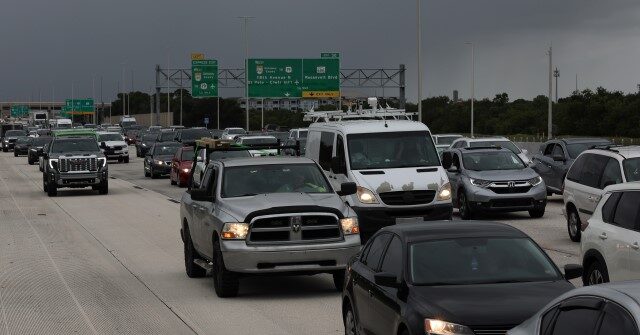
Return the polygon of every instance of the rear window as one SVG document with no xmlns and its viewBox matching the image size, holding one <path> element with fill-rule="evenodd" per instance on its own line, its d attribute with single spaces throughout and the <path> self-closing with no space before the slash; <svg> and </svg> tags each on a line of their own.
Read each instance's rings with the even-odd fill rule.
<svg viewBox="0 0 640 335">
<path fill-rule="evenodd" d="M 7 132 L 6 130 L 5 136 L 10 137 L 25 136 L 28 134 L 23 130 L 8 130 Z"/>
<path fill-rule="evenodd" d="M 628 182 L 640 181 L 640 158 L 631 158 L 629 159 L 625 159 L 623 162 L 623 167 L 626 179 L 627 183 Z"/>
</svg>

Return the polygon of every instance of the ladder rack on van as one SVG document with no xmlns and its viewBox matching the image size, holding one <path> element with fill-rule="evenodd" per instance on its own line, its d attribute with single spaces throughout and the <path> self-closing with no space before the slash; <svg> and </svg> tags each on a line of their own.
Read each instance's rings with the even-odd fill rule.
<svg viewBox="0 0 640 335">
<path fill-rule="evenodd" d="M 413 116 L 417 113 L 409 113 L 402 109 L 384 108 L 382 109 L 363 109 L 355 111 L 348 110 L 347 112 L 341 111 L 314 111 L 312 110 L 304 114 L 303 120 L 311 122 L 332 122 L 341 121 L 364 120 L 413 120 Z"/>
</svg>

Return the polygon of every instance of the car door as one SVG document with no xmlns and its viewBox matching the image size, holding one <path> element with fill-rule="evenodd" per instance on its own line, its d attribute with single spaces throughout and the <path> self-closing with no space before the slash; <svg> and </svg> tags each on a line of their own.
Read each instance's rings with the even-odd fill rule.
<svg viewBox="0 0 640 335">
<path fill-rule="evenodd" d="M 591 216 L 600 198 L 602 191 L 600 188 L 600 179 L 605 167 L 608 162 L 608 158 L 609 157 L 597 154 L 587 153 L 584 159 L 584 164 L 581 170 L 579 182 L 575 184 L 574 196 L 581 222 L 586 222 Z"/>
<path fill-rule="evenodd" d="M 322 131 L 320 137 L 320 142 L 318 162 L 322 169 L 328 177 L 331 184 L 334 189 L 340 189 L 338 184 L 337 179 L 331 169 L 331 162 L 334 152 L 335 133 L 332 132 Z"/>
<path fill-rule="evenodd" d="M 193 228 L 193 243 L 197 250 L 203 253 L 205 249 L 211 248 L 211 238 L 206 236 L 206 231 L 205 227 L 207 219 L 206 215 L 207 201 L 200 201 L 192 200 L 193 222 L 192 224 Z M 209 184 L 212 180 L 213 168 L 206 168 L 202 181 L 198 187 L 200 189 L 207 189 Z"/>
<path fill-rule="evenodd" d="M 542 153 L 534 156 L 533 159 L 534 164 L 532 168 L 540 175 L 547 186 L 552 186 L 552 171 L 553 171 L 551 163 L 552 160 L 551 157 L 553 150 L 556 145 L 553 141 L 549 143 L 547 143 Z"/>
<path fill-rule="evenodd" d="M 217 208 L 216 203 L 217 198 L 215 197 L 219 181 L 219 167 L 215 165 L 210 170 L 209 176 L 205 176 L 205 181 L 201 186 L 207 189 L 209 195 L 214 196 L 212 201 L 205 201 L 201 202 L 200 207 L 196 209 L 198 213 L 203 241 L 200 250 L 206 255 L 213 255 L 213 243 L 204 243 L 205 240 L 210 242 L 214 233 L 216 233 L 216 228 L 220 226 L 217 213 L 216 212 Z"/>
<path fill-rule="evenodd" d="M 401 318 L 401 302 L 398 297 L 398 289 L 390 287 L 376 285 L 372 285 L 371 309 L 371 313 L 374 322 L 372 326 L 374 334 L 394 334 L 397 327 L 398 320 Z M 403 252 L 402 243 L 399 237 L 391 234 L 392 238 L 383 256 L 379 272 L 390 273 L 396 275 L 397 280 L 402 280 L 403 266 Z"/>
<path fill-rule="evenodd" d="M 583 243 L 589 243 L 591 248 L 597 248 L 603 257 L 607 268 L 610 281 L 618 281 L 627 276 L 624 272 L 628 272 L 628 259 L 629 251 L 628 244 L 624 240 L 624 229 L 614 223 L 614 217 L 622 192 L 613 192 L 606 200 L 602 208 L 602 222 L 596 217 L 591 218 L 592 225 L 589 226 L 589 238 Z"/>
<path fill-rule="evenodd" d="M 360 261 L 354 263 L 353 269 L 354 273 L 353 284 L 353 299 L 359 326 L 364 334 L 374 334 L 375 321 L 375 312 L 371 309 L 374 280 L 374 273 L 378 270 L 382 256 L 391 237 L 391 233 L 381 233 L 372 238 L 365 247 L 365 251 L 361 257 Z"/>
<path fill-rule="evenodd" d="M 640 191 L 627 191 L 622 193 L 616 207 L 613 217 L 613 223 L 617 228 L 612 242 L 625 251 L 621 252 L 619 257 L 624 257 L 616 264 L 619 268 L 614 270 L 620 273 L 615 276 L 617 280 L 625 280 L 640 279 L 640 249 L 640 225 L 638 221 L 640 218 Z"/>
<path fill-rule="evenodd" d="M 552 153 L 550 157 L 545 156 L 545 159 L 548 159 L 551 166 L 551 174 L 549 179 L 551 183 L 551 185 L 554 189 L 561 190 L 566 170 L 565 164 L 566 160 L 566 155 L 561 145 L 556 143 L 553 148 Z M 555 156 L 564 158 L 564 160 L 560 161 L 553 160 Z"/>
<path fill-rule="evenodd" d="M 543 318 L 541 325 L 544 325 L 546 329 L 541 329 L 540 334 L 547 335 L 578 335 L 593 334 L 597 326 L 605 303 L 603 299 L 594 297 L 574 297 L 561 302 L 557 309 L 553 310 L 551 314 L 548 313 L 545 317 L 549 316 L 550 320 Z"/>
</svg>

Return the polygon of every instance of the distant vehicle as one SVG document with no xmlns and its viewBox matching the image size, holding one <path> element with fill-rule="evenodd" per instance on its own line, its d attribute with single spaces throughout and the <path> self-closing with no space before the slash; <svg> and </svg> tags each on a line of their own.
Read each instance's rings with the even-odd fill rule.
<svg viewBox="0 0 640 335">
<path fill-rule="evenodd" d="M 289 147 L 293 147 L 294 146 L 299 145 L 299 152 L 300 153 L 296 152 L 296 149 L 288 148 L 283 149 L 282 152 L 283 155 L 292 156 L 303 156 L 305 155 L 307 139 L 306 138 L 302 138 L 296 139 L 290 138 L 283 142 L 283 146 Z"/>
<path fill-rule="evenodd" d="M 211 135 L 212 138 L 216 139 L 220 139 L 222 135 L 223 131 L 224 130 L 214 129 L 210 131 Z"/>
<path fill-rule="evenodd" d="M 174 131 L 181 130 L 181 129 L 185 129 L 185 127 L 180 125 L 173 125 L 168 128 Z"/>
<path fill-rule="evenodd" d="M 278 141 L 275 137 L 271 136 L 242 136 L 236 138 L 235 142 L 237 145 L 249 147 L 249 152 L 253 157 L 274 156 L 278 155 L 278 149 L 263 149 L 257 148 L 251 149 L 251 146 L 278 146 Z"/>
<path fill-rule="evenodd" d="M 15 143 L 19 137 L 25 137 L 28 135 L 26 131 L 27 130 L 23 130 L 19 129 L 21 130 L 8 130 L 4 131 L 4 132 L 1 139 L 2 150 L 3 152 L 7 152 L 14 149 Z"/>
<path fill-rule="evenodd" d="M 343 202 L 342 196 L 356 192 L 355 184 L 345 182 L 337 193 L 314 161 L 306 158 L 273 157 L 260 159 L 246 158 L 226 159 L 209 163 L 199 187 L 193 187 L 182 195 L 180 214 L 181 237 L 184 243 L 185 271 L 190 278 L 206 276 L 207 270 L 212 271 L 215 292 L 220 297 L 232 297 L 238 294 L 240 277 L 245 274 L 305 274 L 328 273 L 333 275 L 336 288 L 341 289 L 344 282 L 344 270 L 349 259 L 360 250 L 359 227 L 355 212 Z M 194 209 L 196 205 L 201 207 L 198 212 Z"/>
<path fill-rule="evenodd" d="M 136 141 L 136 153 L 137 157 L 141 158 L 145 157 L 146 153 L 150 150 L 155 142 L 156 142 L 157 134 L 152 133 L 148 133 L 148 134 L 142 136 L 141 140 Z"/>
<path fill-rule="evenodd" d="M 54 124 L 53 123 L 53 128 L 60 129 L 71 129 L 72 127 L 72 123 L 71 119 L 61 118 L 57 119 L 55 119 L 53 120 Z"/>
<path fill-rule="evenodd" d="M 171 162 L 170 183 L 173 185 L 178 185 L 179 187 L 183 187 L 187 185 L 191 174 L 191 169 L 193 165 L 194 155 L 194 147 L 187 147 L 183 146 L 177 150 Z"/>
<path fill-rule="evenodd" d="M 420 218 L 426 220 L 452 219 L 451 187 L 445 170 L 441 165 L 428 127 L 420 122 L 400 120 L 385 120 L 369 119 L 367 120 L 319 122 L 310 125 L 306 148 L 305 156 L 317 161 L 335 187 L 344 182 L 355 182 L 358 186 L 358 193 L 344 198 L 358 214 L 361 231 L 361 237 L 365 240 L 382 227 L 404 222 L 408 219 Z"/>
<path fill-rule="evenodd" d="M 486 138 L 458 138 L 451 144 L 450 148 L 455 149 L 455 148 L 476 147 L 501 146 L 508 149 L 519 156 L 522 160 L 527 165 L 531 163 L 527 150 L 519 149 L 514 143 L 508 139 L 504 137 L 490 137 Z"/>
<path fill-rule="evenodd" d="M 176 136 L 177 134 L 178 133 L 172 130 L 163 130 L 157 133 L 156 142 L 162 142 L 175 141 Z"/>
<path fill-rule="evenodd" d="M 291 129 L 289 132 L 288 138 L 291 139 L 298 139 L 307 138 L 308 132 L 308 128 L 297 128 L 295 129 Z"/>
<path fill-rule="evenodd" d="M 565 178 L 563 197 L 565 208 L 564 212 L 567 219 L 567 230 L 572 241 L 576 242 L 580 241 L 582 225 L 587 222 L 592 215 L 599 201 L 604 193 L 603 189 L 608 186 L 621 183 L 640 181 L 640 147 L 636 146 L 621 147 L 605 146 L 598 149 L 591 149 L 583 151 L 572 164 Z"/>
<path fill-rule="evenodd" d="M 48 124 L 48 112 L 46 111 L 41 110 L 39 111 L 30 111 L 29 114 L 29 123 L 32 125 L 37 125 L 44 126 Z"/>
<path fill-rule="evenodd" d="M 84 128 L 95 129 L 98 127 L 95 124 L 91 123 L 85 123 L 83 126 Z"/>
<path fill-rule="evenodd" d="M 228 148 L 233 150 L 224 150 L 227 148 L 211 149 L 207 150 L 207 148 L 197 148 L 197 159 L 193 173 L 193 182 L 195 186 L 199 186 L 207 166 L 210 162 L 227 158 L 241 158 L 252 157 L 247 148 L 243 148 L 232 143 Z M 242 149 L 244 150 L 237 150 Z"/>
<path fill-rule="evenodd" d="M 120 121 L 119 123 L 122 128 L 127 128 L 131 126 L 137 125 L 137 123 L 136 118 L 128 115 L 124 116 L 122 116 L 120 117 Z"/>
<path fill-rule="evenodd" d="M 146 154 L 144 162 L 144 171 L 145 177 L 150 177 L 155 179 L 161 176 L 170 174 L 172 159 L 177 151 L 182 146 L 176 142 L 155 142 L 152 148 Z"/>
<path fill-rule="evenodd" d="M 275 124 L 268 124 L 264 126 L 262 130 L 265 132 L 274 132 L 278 131 L 279 126 Z"/>
<path fill-rule="evenodd" d="M 43 190 L 50 196 L 56 196 L 59 188 L 77 188 L 90 187 L 102 194 L 108 194 L 108 171 L 107 160 L 100 150 L 96 141 L 95 135 L 91 137 L 71 136 L 63 137 L 55 137 L 47 146 L 47 150 L 43 155 Z"/>
<path fill-rule="evenodd" d="M 640 185 L 636 183 L 627 183 L 608 186 L 604 189 L 604 193 L 593 214 L 586 224 L 582 226 L 581 247 L 584 270 L 583 282 L 585 286 L 611 282 L 640 279 Z"/>
<path fill-rule="evenodd" d="M 149 133 L 158 133 L 162 130 L 162 126 L 150 126 L 147 131 Z"/>
<path fill-rule="evenodd" d="M 638 289 L 640 282 L 636 281 L 630 281 L 621 283 L 599 285 L 577 288 L 562 295 L 551 302 L 522 324 L 508 331 L 507 335 L 581 335 L 585 334 L 606 335 L 640 335 L 640 293 Z"/>
<path fill-rule="evenodd" d="M 195 146 L 197 140 L 203 138 L 208 138 L 211 136 L 211 132 L 204 128 L 193 128 L 189 129 L 185 129 L 178 131 L 176 137 L 176 141 L 180 143 L 184 146 Z"/>
<path fill-rule="evenodd" d="M 432 135 L 434 142 L 437 146 L 441 146 L 445 145 L 449 146 L 456 140 L 460 138 L 463 138 L 463 136 L 458 134 L 434 134 L 436 135 Z"/>
<path fill-rule="evenodd" d="M 546 189 L 541 177 L 537 173 L 522 162 L 520 158 L 509 149 L 497 147 L 470 147 L 459 149 L 452 149 L 444 152 L 442 161 L 451 185 L 453 206 L 459 208 L 460 218 L 465 219 L 472 219 L 478 212 L 503 212 L 528 211 L 530 216 L 537 219 L 544 215 L 546 206 Z"/>
<path fill-rule="evenodd" d="M 52 138 L 47 136 L 39 136 L 38 138 L 33 138 L 30 144 L 28 154 L 28 165 L 32 165 L 39 161 L 40 157 L 42 157 L 44 148 L 47 144 L 51 142 Z"/>
<path fill-rule="evenodd" d="M 36 132 L 38 136 L 51 136 L 51 130 L 49 129 L 38 129 Z"/>
<path fill-rule="evenodd" d="M 247 135 L 247 132 L 242 128 L 226 128 L 221 135 L 220 138 L 224 140 L 232 140 L 236 137 L 240 135 Z"/>
<path fill-rule="evenodd" d="M 135 145 L 137 141 L 140 130 L 132 129 L 130 129 L 125 132 L 125 141 L 127 144 L 128 145 Z"/>
<path fill-rule="evenodd" d="M 473 221 L 463 224 L 453 221 L 431 222 L 427 224 L 417 220 L 411 223 L 386 227 L 373 236 L 356 257 L 352 258 L 348 265 L 341 306 L 346 334 L 391 334 L 466 335 L 501 334 L 530 317 L 555 298 L 575 287 L 567 280 L 580 277 L 582 271 L 580 265 L 566 265 L 564 277 L 554 263 L 532 239 L 514 227 L 500 223 Z M 563 335 L 588 333 L 564 332 Z"/>
<path fill-rule="evenodd" d="M 605 139 L 593 138 L 569 138 L 567 139 L 558 139 L 547 141 L 540 146 L 540 152 L 532 156 L 532 167 L 543 179 L 547 187 L 547 191 L 549 195 L 556 194 L 562 194 L 564 187 L 564 180 L 569 169 L 577 157 L 584 151 L 594 146 L 611 145 L 611 142 Z"/>
<path fill-rule="evenodd" d="M 16 139 L 14 149 L 14 157 L 18 157 L 20 155 L 27 155 L 30 143 L 30 141 L 34 138 L 25 136 L 21 136 Z"/>
<path fill-rule="evenodd" d="M 128 146 L 123 137 L 119 132 L 96 132 L 97 139 L 101 150 L 105 156 L 109 159 L 116 159 L 120 162 L 129 163 L 129 157 Z"/>
</svg>

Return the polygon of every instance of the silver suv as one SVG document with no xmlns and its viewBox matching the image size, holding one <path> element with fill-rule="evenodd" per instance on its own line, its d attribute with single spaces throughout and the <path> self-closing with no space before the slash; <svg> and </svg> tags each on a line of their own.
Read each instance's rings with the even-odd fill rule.
<svg viewBox="0 0 640 335">
<path fill-rule="evenodd" d="M 341 289 L 344 282 L 344 270 L 349 259 L 359 251 L 361 245 L 358 222 L 355 212 L 340 197 L 356 193 L 356 185 L 352 183 L 343 183 L 339 192 L 335 191 L 318 165 L 310 159 L 297 157 L 267 157 L 261 158 L 231 158 L 211 161 L 207 166 L 200 187 L 192 187 L 183 195 L 181 203 L 181 235 L 183 240 L 186 272 L 189 277 L 203 277 L 208 270 L 212 271 L 216 294 L 221 297 L 237 296 L 241 275 L 276 273 L 301 274 L 332 273 L 336 288 Z"/>
</svg>

